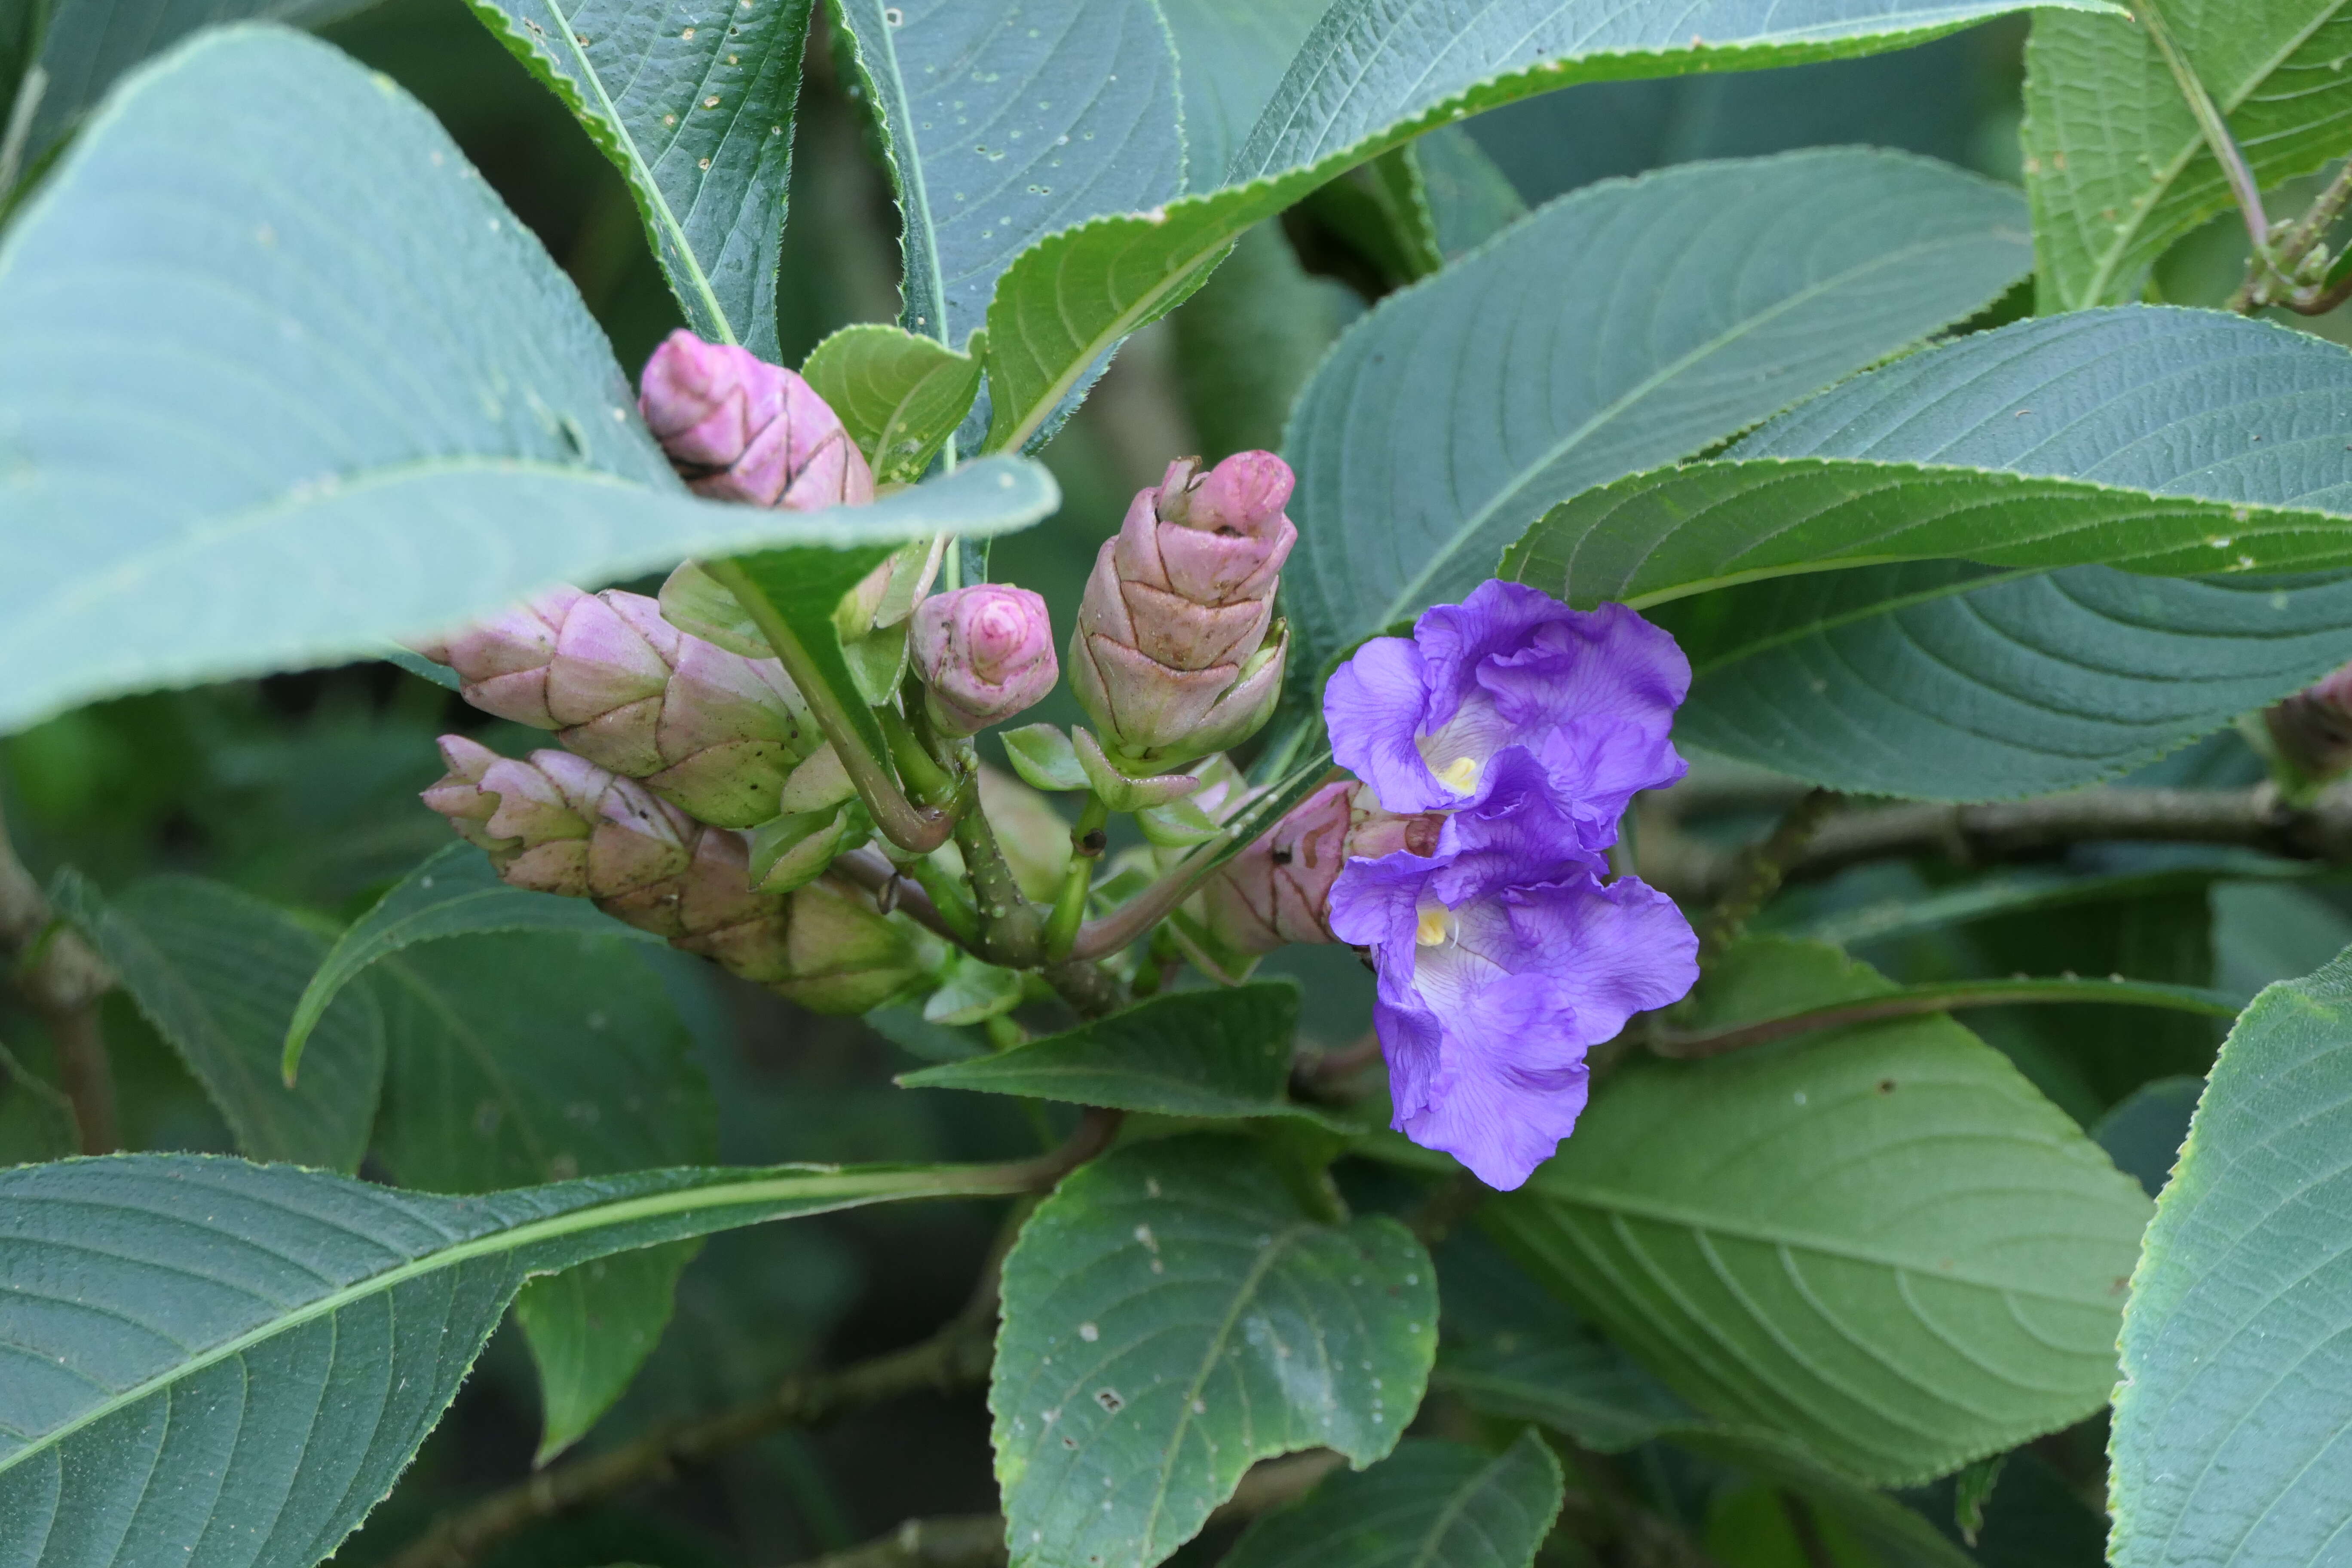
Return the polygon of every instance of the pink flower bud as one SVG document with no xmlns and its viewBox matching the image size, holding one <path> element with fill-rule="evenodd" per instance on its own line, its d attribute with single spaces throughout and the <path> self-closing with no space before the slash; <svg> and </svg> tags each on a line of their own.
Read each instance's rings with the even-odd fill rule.
<svg viewBox="0 0 2352 1568">
<path fill-rule="evenodd" d="M 566 752 L 542 749 L 526 760 L 504 759 L 463 737 L 445 736 L 439 744 L 451 772 L 424 793 L 425 800 L 470 841 L 484 846 L 505 881 L 532 890 L 591 898 L 604 910 L 820 1012 L 864 1012 L 937 972 L 945 950 L 901 916 L 885 916 L 856 889 L 816 883 L 789 894 L 761 893 L 750 882 L 748 846 L 742 833 L 709 826 L 650 795 L 642 785 Z"/>
<path fill-rule="evenodd" d="M 641 376 L 640 408 L 651 430 L 693 489 L 709 498 L 800 510 L 869 503 L 874 498 L 874 480 L 866 460 L 828 405 L 795 373 L 765 363 L 740 347 L 709 343 L 678 328 L 654 352 Z"/>
<path fill-rule="evenodd" d="M 558 589 L 418 650 L 457 669 L 463 695 L 476 706 L 520 722 L 558 731 L 563 746 L 605 769 L 644 781 L 656 795 L 719 826 L 748 826 L 778 816 L 783 782 L 823 742 L 803 701 L 774 658 L 748 658 L 680 631 L 664 618 L 656 600 L 613 589 L 594 595 Z"/>
<path fill-rule="evenodd" d="M 1073 690 L 1111 749 L 1130 761 L 1171 765 L 1238 743 L 1263 723 L 1278 694 L 1287 638 L 1271 624 L 1278 574 L 1297 536 L 1283 510 L 1294 483 L 1288 465 L 1271 452 L 1243 452 L 1202 475 L 1192 458 L 1171 464 L 1161 485 L 1138 493 L 1117 536 L 1103 545 L 1086 587 L 1071 647 Z"/>
<path fill-rule="evenodd" d="M 2324 784 L 2352 769 L 2352 666 L 2347 666 L 2272 707 L 2264 714 L 2265 724 L 2276 758 L 2291 772 L 2296 784 L 2306 786 Z"/>
<path fill-rule="evenodd" d="M 981 584 L 929 597 L 916 607 L 909 632 L 914 667 L 927 686 L 926 708 L 934 724 L 950 735 L 968 735 L 1022 712 L 1050 693 L 1059 676 L 1045 601 L 1034 592 L 1002 584 Z"/>
<path fill-rule="evenodd" d="M 1226 863 L 1204 887 L 1203 902 L 1210 933 L 1236 952 L 1258 955 L 1289 943 L 1323 943 L 1337 941 L 1328 923 L 1331 889 L 1350 858 L 1375 858 L 1402 850 L 1425 857 L 1434 851 L 1443 818 L 1436 813 L 1403 817 L 1379 809 L 1368 787 L 1345 779 L 1323 786 L 1297 805 L 1253 845 Z"/>
</svg>

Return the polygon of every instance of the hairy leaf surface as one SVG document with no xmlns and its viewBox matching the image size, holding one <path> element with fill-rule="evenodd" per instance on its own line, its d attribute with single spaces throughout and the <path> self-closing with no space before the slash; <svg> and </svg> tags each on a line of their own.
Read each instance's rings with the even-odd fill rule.
<svg viewBox="0 0 2352 1568">
<path fill-rule="evenodd" d="M 245 26 L 205 34 L 131 80 L 0 240 L 0 730 L 101 695 L 373 654 L 386 639 L 457 622 L 560 580 L 592 586 L 699 552 L 796 542 L 823 546 L 1019 526 L 1051 510 L 1051 479 L 1027 465 L 975 467 L 866 508 L 804 515 L 708 502 L 688 496 L 634 414 L 628 389 L 575 292 L 422 107 L 331 47 L 272 27 Z"/>
<path fill-rule="evenodd" d="M 476 16 L 569 108 L 625 181 L 645 225 L 647 239 L 693 330 L 712 342 L 739 342 L 770 362 L 777 358 L 776 288 L 791 160 L 792 125 L 813 0 L 761 0 L 751 6 L 697 4 L 695 0 L 467 0 Z"/>
<path fill-rule="evenodd" d="M 1584 605 L 1617 598 L 1642 606 L 1732 584 L 1821 570 L 1950 556 L 2021 568 L 2104 563 L 2171 575 L 2352 566 L 2351 353 L 2312 337 L 2221 312 L 2124 306 L 2019 323 L 1916 355 L 1837 388 L 1756 431 L 1722 459 L 1633 476 L 1555 507 L 1506 555 L 1503 573 Z"/>
<path fill-rule="evenodd" d="M 1854 1480 L 1910 1485 L 2080 1418 L 2103 1405 L 2115 1380 L 2114 1337 L 2147 1200 L 2063 1113 L 2040 1097 L 2007 1060 L 1947 1018 L 1875 1024 L 1744 1050 L 1698 1065 L 1646 1064 L 1622 1070 L 1529 1185 L 1483 1211 L 1525 1262 L 1699 1409 L 1727 1424 L 1786 1435 Z M 1883 992 L 1886 982 L 1823 948 L 1759 941 L 1733 954 L 1704 1002 L 1717 1024 Z"/>
<path fill-rule="evenodd" d="M 1395 1220 L 1375 1215 L 1336 1226 L 1308 1217 L 1255 1144 L 1230 1138 L 1188 1138 L 1125 1148 L 1075 1173 L 1031 1217 L 1003 1267 L 1004 1312 L 990 1401 L 1012 1561 L 1042 1568 L 1151 1568 L 1193 1535 L 1255 1459 L 1317 1446 L 1333 1448 L 1361 1467 L 1389 1453 L 1418 1406 L 1435 1342 L 1436 1279 L 1426 1252 Z"/>
<path fill-rule="evenodd" d="M 66 885 L 59 902 L 109 963 L 150 1024 L 180 1056 L 227 1121 L 240 1149 L 253 1159 L 353 1171 L 366 1150 L 386 1066 L 385 1025 L 373 997 L 354 993 L 319 1011 L 310 1070 L 290 1087 L 280 1075 L 280 1045 L 305 984 L 329 949 L 330 936 L 309 921 L 222 883 L 189 877 L 148 878 L 106 900 L 79 879 Z"/>
<path fill-rule="evenodd" d="M 1159 0 L 1178 54 L 1190 190 L 1211 191 L 1223 184 L 1232 161 L 1283 80 L 1286 68 L 1333 0 Z"/>
<path fill-rule="evenodd" d="M 1836 788 L 1922 798 L 1987 800 L 2070 788 L 2117 774 L 2295 690 L 2341 664 L 2352 629 L 2352 577 L 2218 576 L 2168 580 L 2092 566 L 2041 574 L 1934 561 L 1774 579 L 1663 606 L 1656 618 L 1676 635 L 1697 676 L 1677 721 L 1677 739 Z"/>
<path fill-rule="evenodd" d="M 1316 673 L 1363 637 L 1463 595 L 1490 574 L 1498 553 L 1554 504 L 1600 483 L 1697 451 L 1985 306 L 2031 266 L 2026 215 L 2013 190 L 1908 155 L 1842 149 L 1684 167 L 1573 193 L 1519 223 L 1491 245 L 1424 283 L 1390 296 L 1344 335 L 1300 396 L 1284 445 L 1300 479 L 1291 510 L 1301 537 L 1283 583 L 1301 671 Z"/>
<path fill-rule="evenodd" d="M 524 931 L 578 933 L 658 943 L 660 939 L 614 920 L 585 900 L 516 889 L 500 880 L 489 859 L 477 847 L 460 842 L 443 847 L 404 879 L 336 940 L 304 988 L 284 1038 L 285 1071 L 293 1075 L 310 1032 L 341 990 L 379 961 L 416 943 L 464 935 Z"/>
<path fill-rule="evenodd" d="M 1497 1456 L 1463 1444 L 1423 1438 L 1407 1440 L 1382 1462 L 1360 1473 L 1335 1472 L 1298 1502 L 1256 1521 L 1223 1560 L 1228 1568 L 1528 1568 L 1559 1513 L 1564 1494 L 1560 1463 L 1535 1433 L 1528 1430 Z"/>
<path fill-rule="evenodd" d="M 316 1172 L 209 1156 L 132 1155 L 0 1171 L 0 1541 L 25 1568 L 142 1568 L 163 1561 L 195 1568 L 312 1568 L 384 1494 L 436 1420 L 526 1277 L 717 1229 L 895 1198 L 1015 1191 L 1026 1175 L 1013 1167 L 797 1167 L 653 1172 L 460 1198 L 407 1193 Z"/>
<path fill-rule="evenodd" d="M 1174 308 L 1200 286 L 1239 234 L 1345 171 L 1428 130 L 1485 109 L 1581 81 L 1768 67 L 1895 48 L 2021 7 L 2009 0 L 1338 0 L 1311 32 L 1228 173 L 1228 187 L 1129 216 L 1100 218 L 1038 242 L 1003 277 L 989 307 L 992 449 L 1021 449 L 1101 358 L 1129 333 Z M 2102 12 L 2120 9 L 2102 0 L 2055 0 Z"/>
<path fill-rule="evenodd" d="M 378 965 L 371 986 L 385 1016 L 389 1067 L 375 1149 L 400 1185 L 429 1192 L 483 1193 L 540 1182 L 709 1163 L 718 1155 L 716 1107 L 708 1083 L 688 1057 L 689 1038 L 658 977 L 619 938 L 538 931 L 432 944 Z M 544 1409 L 541 1461 L 581 1437 L 627 1385 L 669 1321 L 676 1279 L 696 1248 L 687 1240 L 595 1259 L 524 1286 L 515 1308 L 540 1371 Z"/>
<path fill-rule="evenodd" d="M 1100 214 L 1142 209 L 1182 192 L 1185 164 L 1175 58 L 1166 26 L 1151 0 L 1027 0 L 1016 7 L 929 0 L 885 5 L 878 0 L 841 0 L 835 12 L 851 41 L 855 71 L 879 127 L 903 224 L 903 327 L 961 350 L 983 321 L 997 279 L 1036 239 Z"/>
<path fill-rule="evenodd" d="M 2122 1332 L 2123 1373 L 2111 1435 L 2111 1560 L 2121 1568 L 2193 1563 L 2204 1568 L 2333 1562 L 2352 1522 L 2352 1494 L 2343 1483 L 2344 1407 L 2352 1375 L 2347 1303 L 2352 1296 L 2352 1193 L 2343 1153 L 2352 1131 L 2352 963 L 2340 958 L 2305 979 L 2272 985 L 2249 1008 L 2221 1049 L 2147 1235 Z"/>
<path fill-rule="evenodd" d="M 2128 18 L 2051 11 L 2037 13 L 2027 53 L 2025 174 L 2033 209 L 2042 309 L 2055 311 L 2137 300 L 2157 259 L 2175 241 L 2233 204 L 2224 174 L 2149 32 Z M 2342 64 L 2352 49 L 2352 10 L 2340 0 L 2163 0 L 2153 8 L 2229 126 L 2258 183 L 2266 189 L 2344 155 L 2352 121 L 2352 88 Z"/>
</svg>

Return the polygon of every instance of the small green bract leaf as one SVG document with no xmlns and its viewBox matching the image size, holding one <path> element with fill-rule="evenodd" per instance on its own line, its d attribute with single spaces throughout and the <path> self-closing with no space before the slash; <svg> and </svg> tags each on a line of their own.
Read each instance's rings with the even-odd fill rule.
<svg viewBox="0 0 2352 1568">
<path fill-rule="evenodd" d="M 1073 791 L 1088 787 L 1088 775 L 1067 736 L 1053 724 L 1039 723 L 1003 732 L 1001 736 L 1012 769 L 1032 787 L 1050 792 Z"/>
<path fill-rule="evenodd" d="M 919 478 L 968 411 L 980 385 L 982 343 L 976 336 L 971 353 L 959 353 L 935 340 L 887 324 L 866 323 L 841 329 L 816 346 L 803 366 L 802 374 L 835 412 L 866 456 L 878 481 L 887 483 Z"/>
<path fill-rule="evenodd" d="M 1425 1250 L 1394 1220 L 1377 1215 L 1334 1226 L 1307 1218 L 1256 1144 L 1228 1138 L 1187 1138 L 1120 1149 L 1074 1173 L 1031 1217 L 1003 1267 L 1004 1312 L 990 1401 L 1012 1562 L 1041 1568 L 1151 1568 L 1193 1535 L 1255 1459 L 1324 1446 L 1363 1466 L 1389 1454 L 1419 1405 L 1435 1342 L 1435 1275 Z"/>
</svg>

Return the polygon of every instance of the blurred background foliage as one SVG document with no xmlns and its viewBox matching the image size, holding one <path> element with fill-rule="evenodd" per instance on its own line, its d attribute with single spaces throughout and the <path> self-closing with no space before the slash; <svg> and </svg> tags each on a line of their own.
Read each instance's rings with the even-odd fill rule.
<svg viewBox="0 0 2352 1568">
<path fill-rule="evenodd" d="M 70 714 L 4 742 L 0 805 L 37 874 L 70 862 L 103 889 L 158 871 L 192 871 L 346 920 L 447 837 L 415 795 L 440 772 L 432 738 L 459 729 L 511 753 L 541 742 L 386 664 L 119 700 Z M 993 574 L 1044 592 L 1065 635 L 1096 547 L 1171 456 L 1279 446 L 1286 405 L 1334 336 L 1394 279 L 1340 193 L 1256 231 L 1192 302 L 1125 348 L 1100 389 L 1045 453 L 1066 498 L 1058 516 L 995 547 Z M 1535 99 L 1468 123 L 1490 166 L 1437 142 L 1423 155 L 1427 178 L 1507 179 L 1485 199 L 1535 205 L 1579 186 L 1679 162 L 1849 142 L 1905 148 L 2008 180 L 2017 177 L 2022 17 L 1890 56 L 1801 69 L 1585 87 Z M 2215 888 L 2215 855 L 2103 846 L 2063 868 L 2074 894 L 1930 930 L 1872 927 L 1873 911 L 1966 872 L 1883 865 L 1799 890 L 1773 910 L 1776 925 L 1853 942 L 1856 953 L 1907 980 L 2071 970 L 2251 989 L 2315 966 L 2352 938 L 2330 890 L 2271 874 Z M 981 1206 L 891 1205 L 714 1238 L 687 1272 L 668 1333 L 633 1390 L 585 1440 L 591 1453 L 656 1420 L 743 1399 L 800 1364 L 856 1357 L 916 1340 L 958 1310 L 997 1227 Z M 867 1540 L 905 1518 L 992 1509 L 983 1403 L 971 1394 L 899 1400 L 815 1433 L 781 1432 L 659 1489 L 517 1536 L 487 1560 L 497 1568 L 782 1563 Z M 562 110 L 455 0 L 392 0 L 330 30 L 333 41 L 418 95 L 571 277 L 629 365 L 680 321 L 619 178 Z M 890 1087 L 913 1058 L 856 1020 L 817 1019 L 689 959 L 631 946 L 615 962 L 655 964 L 716 1093 L 723 1161 L 977 1159 L 1033 1148 L 1038 1132 L 1012 1101 Z M 2134 1170 L 2160 1180 L 2220 1031 L 2206 1019 L 2079 1007 L 1979 1014 L 1970 1021 Z M 800 115 L 780 300 L 787 363 L 842 324 L 895 317 L 896 218 L 861 124 L 818 47 Z M 338 1561 L 381 1561 L 440 1509 L 528 1473 L 538 1434 L 538 1396 L 528 1355 L 507 1328 L 405 1481 Z M 1802 1542 L 1768 1485 L 1653 1443 L 1623 1467 L 1644 1499 L 1731 1568 L 1871 1562 L 1838 1528 Z M 2000 1490 L 1977 1554 L 1990 1563 L 2097 1563 L 2100 1431 L 2088 1427 L 2043 1441 Z M 191 1079 L 120 994 L 108 1000 L 129 1145 L 226 1151 L 227 1129 Z M 0 1086 L 0 1161 L 67 1152 L 37 1025 L 0 1010 L 0 1038 L 18 1053 Z M 1793 788 L 1701 760 L 1674 826 L 1731 846 L 1769 826 Z M 1370 979 L 1345 949 L 1292 950 L 1276 963 L 1307 979 L 1307 1044 L 1341 1047 L 1368 1026 Z M 1514 1275 L 1466 1240 L 1448 1247 L 1448 1324 L 1475 1335 L 1507 1320 Z M 2179 247 L 2160 276 L 2168 298 L 2217 301 L 2237 279 L 2227 217 Z M 2247 784 L 2261 769 L 2228 733 L 2159 763 L 2142 782 Z M 1231 1532 L 1212 1532 L 1178 1561 L 1211 1561 Z M 1471 1417 L 1433 1398 L 1432 1429 Z M 1952 1520 L 1949 1497 L 1918 1499 L 1931 1519 Z M 1076 719 L 1066 692 L 1037 719 Z"/>
</svg>

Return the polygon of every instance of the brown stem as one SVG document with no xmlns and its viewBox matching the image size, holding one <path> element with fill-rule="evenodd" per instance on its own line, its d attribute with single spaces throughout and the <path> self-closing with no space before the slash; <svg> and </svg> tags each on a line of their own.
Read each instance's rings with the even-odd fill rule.
<svg viewBox="0 0 2352 1568">
<path fill-rule="evenodd" d="M 55 1049 L 60 1086 L 73 1107 L 80 1149 L 89 1154 L 111 1152 L 119 1146 L 113 1080 L 99 1011 L 101 998 L 114 982 L 104 963 L 76 931 L 59 928 L 40 887 L 16 856 L 0 817 L 0 949 L 15 956 L 14 979 L 17 989 L 47 1028 Z"/>
<path fill-rule="evenodd" d="M 830 870 L 882 900 L 889 900 L 889 907 L 908 916 L 935 933 L 963 946 L 967 939 L 945 918 L 926 891 L 911 879 L 904 875 L 879 851 L 866 847 L 837 857 L 833 862 Z"/>
<path fill-rule="evenodd" d="M 2212 154 L 2220 163 L 2249 233 L 2258 266 L 2268 264 L 2271 257 L 2271 228 L 2256 181 L 2221 114 L 2188 60 L 2169 36 L 2168 28 L 2148 0 L 2142 0 L 2133 10 L 2166 62 Z"/>
<path fill-rule="evenodd" d="M 1738 940 L 1747 924 L 1780 888 L 1789 869 L 1818 835 L 1838 805 L 1839 795 L 1816 787 L 1790 806 L 1765 839 L 1740 853 L 1738 870 L 1709 919 L 1700 945 L 1703 963 Z"/>
<path fill-rule="evenodd" d="M 1870 861 L 1935 855 L 1967 867 L 2041 857 L 2080 842 L 2123 841 L 2190 843 L 2246 848 L 2294 859 L 2352 863 L 2352 789 L 2338 786 L 2303 806 L 2288 805 L 2267 783 L 2242 790 L 2102 788 L 2021 802 L 1964 805 L 1911 805 L 1845 812 L 1822 827 L 1807 848 L 1786 867 L 1790 879 L 1815 879 Z M 1700 900 L 1719 897 L 1738 875 L 1738 861 L 1686 842 L 1654 846 L 1661 851 L 1654 867 L 1646 858 L 1654 843 L 1645 842 L 1645 873 L 1679 900 Z"/>
</svg>

